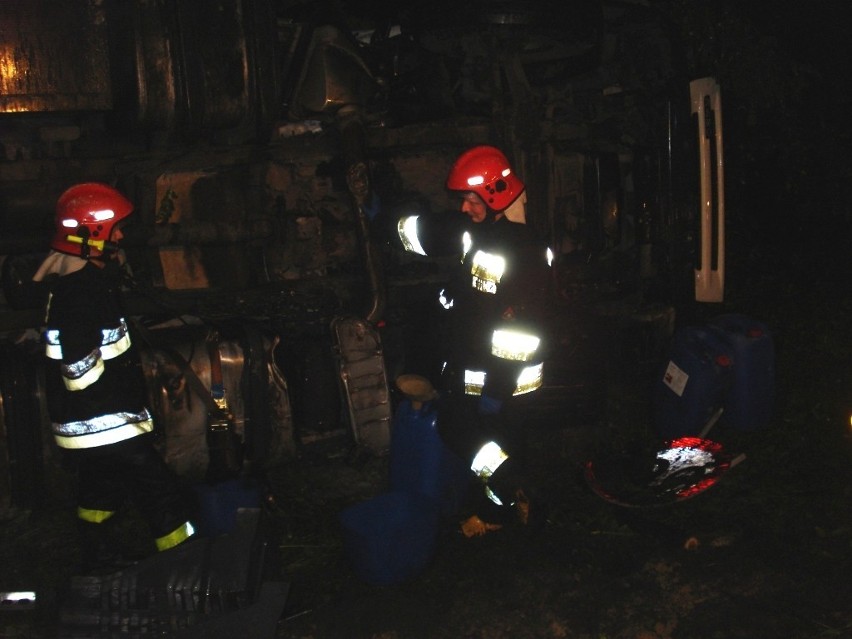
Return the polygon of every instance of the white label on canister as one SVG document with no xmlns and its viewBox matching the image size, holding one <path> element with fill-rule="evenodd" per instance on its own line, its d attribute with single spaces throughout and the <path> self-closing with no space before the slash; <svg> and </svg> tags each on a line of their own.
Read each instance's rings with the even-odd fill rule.
<svg viewBox="0 0 852 639">
<path fill-rule="evenodd" d="M 683 393 L 689 377 L 687 373 L 681 369 L 672 361 L 670 361 L 664 374 L 663 381 L 674 393 L 680 397 Z"/>
</svg>

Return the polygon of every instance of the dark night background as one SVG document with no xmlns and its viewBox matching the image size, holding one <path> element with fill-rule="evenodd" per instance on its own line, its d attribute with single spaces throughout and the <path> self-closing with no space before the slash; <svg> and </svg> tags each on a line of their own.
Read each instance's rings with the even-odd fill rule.
<svg viewBox="0 0 852 639">
<path fill-rule="evenodd" d="M 464 539 L 451 527 L 443 531 L 434 562 L 414 580 L 389 588 L 359 582 L 343 556 L 338 515 L 341 509 L 373 493 L 384 482 L 386 460 L 304 461 L 281 468 L 274 476 L 279 506 L 270 516 L 280 547 L 281 572 L 292 582 L 291 595 L 275 636 L 288 639 L 511 639 L 534 638 L 603 639 L 830 639 L 852 636 L 852 276 L 852 81 L 848 5 L 843 2 L 810 2 L 651 0 L 648 4 L 660 11 L 682 56 L 677 59 L 687 77 L 715 76 L 723 90 L 728 258 L 725 302 L 715 306 L 682 299 L 676 309 L 679 323 L 699 322 L 721 313 L 743 313 L 764 321 L 772 330 L 776 352 L 776 396 L 772 422 L 765 430 L 751 433 L 713 432 L 728 450 L 746 453 L 746 460 L 706 493 L 672 507 L 627 510 L 597 498 L 582 479 L 581 466 L 591 455 L 636 453 L 651 445 L 649 385 L 657 369 L 621 360 L 611 352 L 609 326 L 561 307 L 569 335 L 584 337 L 565 369 L 591 375 L 577 384 L 577 396 L 553 398 L 527 416 L 525 458 L 537 460 L 533 474 L 548 495 L 548 524 L 537 531 L 511 528 L 476 539 Z M 0 525 L 0 590 L 38 583 L 47 591 L 66 575 L 64 552 L 71 552 L 65 504 L 60 509 Z M 360 28 L 395 12 L 408 16 L 411 2 L 305 2 L 284 2 L 285 14 L 301 19 L 334 16 L 351 28 Z M 0 611 L 0 638 L 53 636 L 53 618 Z M 426 8 L 451 17 L 456 4 L 436 1 Z M 553 12 L 570 12 L 571 2 L 552 1 Z M 253 637 L 250 622 L 240 636 Z"/>
</svg>

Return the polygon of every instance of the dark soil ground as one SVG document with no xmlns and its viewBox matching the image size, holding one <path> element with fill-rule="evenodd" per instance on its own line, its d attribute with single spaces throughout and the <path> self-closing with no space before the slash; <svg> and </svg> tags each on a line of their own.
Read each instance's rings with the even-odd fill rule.
<svg viewBox="0 0 852 639">
<path fill-rule="evenodd" d="M 689 500 L 653 508 L 627 508 L 604 501 L 590 490 L 580 471 L 586 459 L 641 458 L 658 444 L 651 418 L 651 384 L 659 372 L 660 344 L 637 343 L 629 327 L 605 319 L 592 307 L 566 309 L 561 357 L 555 367 L 560 383 L 545 392 L 540 403 L 523 413 L 523 456 L 548 508 L 545 525 L 535 528 L 513 525 L 468 540 L 451 517 L 444 523 L 433 558 L 419 575 L 398 585 L 375 586 L 358 579 L 347 558 L 338 514 L 346 507 L 387 490 L 387 458 L 301 459 L 272 473 L 277 502 L 270 515 L 279 573 L 291 585 L 286 607 L 275 636 L 285 639 L 533 638 L 616 639 L 852 638 L 852 422 L 852 301 L 848 227 L 840 225 L 837 232 L 762 245 L 756 242 L 731 243 L 726 303 L 706 308 L 675 307 L 679 325 L 727 312 L 749 314 L 771 327 L 776 349 L 776 398 L 771 422 L 758 432 L 738 432 L 719 424 L 709 434 L 729 452 L 747 456 L 716 485 Z M 76 550 L 72 536 L 71 507 L 60 491 L 46 508 L 0 524 L 0 589 L 36 589 L 40 600 L 35 610 L 0 611 L 0 638 L 55 636 L 55 616 Z M 242 636 L 256 637 L 249 623 Z"/>
</svg>

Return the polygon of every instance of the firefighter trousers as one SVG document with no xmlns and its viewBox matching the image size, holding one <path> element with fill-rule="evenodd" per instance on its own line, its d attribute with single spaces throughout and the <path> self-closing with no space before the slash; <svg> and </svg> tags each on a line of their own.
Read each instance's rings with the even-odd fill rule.
<svg viewBox="0 0 852 639">
<path fill-rule="evenodd" d="M 191 512 L 190 501 L 180 485 L 177 478 L 153 445 L 153 434 L 144 434 L 121 442 L 90 449 L 67 451 L 77 472 L 77 499 L 78 517 L 92 523 L 100 523 L 109 519 L 122 508 L 130 504 L 136 507 L 147 522 L 155 539 L 166 537 L 188 522 Z"/>
</svg>

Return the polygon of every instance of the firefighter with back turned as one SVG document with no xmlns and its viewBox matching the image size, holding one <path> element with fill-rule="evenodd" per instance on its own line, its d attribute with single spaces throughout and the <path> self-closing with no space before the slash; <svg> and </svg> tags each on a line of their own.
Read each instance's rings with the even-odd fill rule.
<svg viewBox="0 0 852 639">
<path fill-rule="evenodd" d="M 46 379 L 47 403 L 55 441 L 76 472 L 76 500 L 84 571 L 108 568 L 112 563 L 123 560 L 109 531 L 117 512 L 131 501 L 142 514 L 150 527 L 154 549 L 164 552 L 188 540 L 194 532 L 188 516 L 190 507 L 181 491 L 176 478 L 156 449 L 153 441 L 154 421 L 147 404 L 146 386 L 139 356 L 131 337 L 122 304 L 121 277 L 123 254 L 118 247 L 134 207 L 118 190 L 102 183 L 83 183 L 71 187 L 58 198 L 51 250 L 33 278 L 48 285 L 44 336 L 47 360 Z"/>
</svg>

